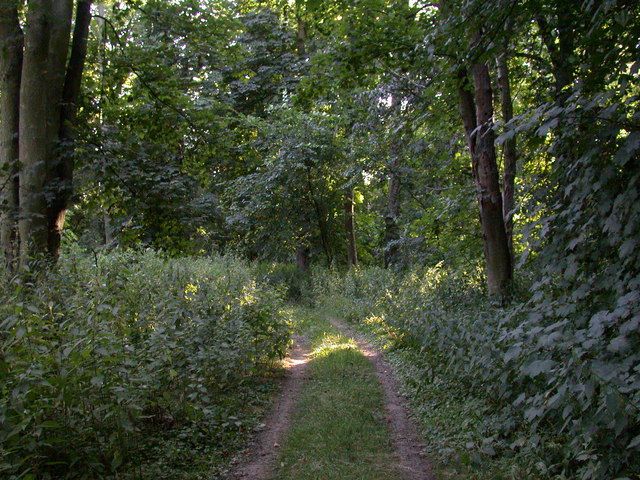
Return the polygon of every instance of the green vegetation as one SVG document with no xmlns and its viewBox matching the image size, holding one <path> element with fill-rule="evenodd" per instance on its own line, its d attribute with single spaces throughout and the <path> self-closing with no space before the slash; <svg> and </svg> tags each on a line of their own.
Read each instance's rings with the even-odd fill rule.
<svg viewBox="0 0 640 480">
<path fill-rule="evenodd" d="M 294 480 L 319 479 L 398 480 L 402 477 L 396 471 L 392 456 L 393 452 L 386 424 L 382 391 L 371 363 L 358 349 L 354 341 L 342 335 L 334 329 L 320 312 L 299 309 L 296 317 L 302 320 L 299 328 L 310 337 L 312 352 L 309 359 L 308 378 L 298 403 L 292 427 L 285 439 L 274 479 L 283 480 Z"/>
<path fill-rule="evenodd" d="M 269 399 L 278 360 L 284 355 L 289 339 L 288 319 L 284 314 L 281 296 L 269 286 L 257 282 L 254 268 L 236 259 L 165 259 L 154 253 L 115 253 L 93 257 L 75 252 L 63 255 L 55 272 L 49 272 L 33 286 L 5 278 L 0 295 L 2 330 L 0 337 L 0 475 L 4 478 L 49 478 L 71 473 L 78 478 L 96 478 L 124 470 L 137 477 L 138 469 L 146 479 L 169 470 L 171 478 L 210 478 L 256 422 Z"/>
<path fill-rule="evenodd" d="M 11 480 L 69 478 L 206 477 L 220 474 L 262 416 L 274 391 L 291 329 L 286 302 L 335 311 L 386 345 L 423 424 L 431 453 L 445 475 L 471 478 L 634 479 L 640 473 L 640 1 L 629 0 L 0 0 L 0 477 Z M 314 360 L 319 376 L 334 380 L 331 360 L 358 355 L 349 349 Z M 368 378 L 367 366 L 354 357 L 353 378 Z M 295 451 L 285 473 L 294 476 Z"/>
<path fill-rule="evenodd" d="M 427 446 L 445 473 L 466 478 L 574 478 L 576 470 L 588 478 L 607 478 L 610 472 L 618 469 L 629 477 L 640 468 L 632 446 L 637 442 L 632 431 L 622 436 L 623 425 L 632 425 L 638 415 L 626 381 L 636 375 L 635 362 L 626 363 L 630 353 L 611 348 L 617 341 L 614 332 L 583 331 L 566 321 L 542 328 L 519 303 L 507 308 L 488 305 L 481 287 L 471 274 L 455 274 L 438 268 L 412 271 L 401 276 L 382 269 L 371 268 L 343 274 L 316 272 L 314 290 L 321 305 L 355 322 L 374 335 L 393 360 L 416 410 L 422 419 Z"/>
</svg>

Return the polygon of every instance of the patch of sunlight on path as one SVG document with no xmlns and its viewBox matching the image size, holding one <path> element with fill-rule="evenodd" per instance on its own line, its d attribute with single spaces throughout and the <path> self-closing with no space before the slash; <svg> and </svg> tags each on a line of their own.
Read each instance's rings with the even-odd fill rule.
<svg viewBox="0 0 640 480">
<path fill-rule="evenodd" d="M 383 391 L 371 362 L 359 349 L 357 342 L 339 333 L 327 320 L 308 310 L 298 310 L 297 314 L 301 317 L 301 332 L 307 336 L 311 343 L 311 352 L 306 370 L 306 379 L 298 400 L 290 429 L 285 435 L 279 458 L 276 463 L 273 480 L 401 480 L 387 426 Z"/>
</svg>

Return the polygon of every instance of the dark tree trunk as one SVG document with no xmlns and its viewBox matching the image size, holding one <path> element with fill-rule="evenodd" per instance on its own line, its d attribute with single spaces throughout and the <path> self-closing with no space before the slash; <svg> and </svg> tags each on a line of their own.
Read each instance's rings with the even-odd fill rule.
<svg viewBox="0 0 640 480">
<path fill-rule="evenodd" d="M 473 170 L 479 201 L 486 255 L 488 289 L 490 294 L 502 297 L 506 297 L 512 278 L 512 267 L 503 215 L 503 209 L 495 147 L 495 135 L 492 127 L 493 111 L 493 98 L 489 70 L 486 64 L 474 64 L 473 69 L 473 75 L 475 87 L 476 111 L 476 122 L 478 126 L 475 134 L 475 159 L 473 163 Z"/>
<path fill-rule="evenodd" d="M 28 4 L 22 66 L 19 81 L 20 85 L 18 118 L 18 156 L 20 165 L 18 230 L 20 239 L 20 265 L 27 266 L 31 259 L 47 257 L 51 260 L 57 260 L 65 211 L 71 194 L 72 165 L 69 153 L 73 137 L 72 126 L 75 120 L 76 107 L 86 54 L 90 18 L 91 0 L 78 0 L 75 27 L 70 59 L 67 66 L 73 9 L 73 0 L 30 0 Z"/>
<path fill-rule="evenodd" d="M 304 58 L 306 55 L 306 42 L 307 34 L 306 29 L 306 25 L 299 12 L 296 16 L 297 29 L 296 34 L 296 42 L 297 52 L 300 58 Z"/>
<path fill-rule="evenodd" d="M 398 211 L 399 207 L 399 196 L 400 182 L 396 175 L 389 179 L 389 187 L 388 210 L 384 218 L 385 224 L 385 232 L 384 241 L 385 245 L 384 258 L 384 265 L 387 269 L 398 261 L 399 246 L 397 242 L 400 240 L 400 234 L 397 222 L 398 213 L 393 213 Z"/>
<path fill-rule="evenodd" d="M 517 149 L 516 138 L 515 135 L 505 141 L 503 148 L 504 165 L 503 184 L 503 214 L 508 244 L 512 262 L 513 264 L 513 211 L 515 207 L 515 179 L 517 171 Z M 498 72 L 498 83 L 500 90 L 502 117 L 505 124 L 512 120 L 513 116 L 513 105 L 512 101 L 508 66 L 506 52 L 499 56 L 497 60 Z"/>
<path fill-rule="evenodd" d="M 52 17 L 50 0 L 31 0 L 29 4 L 26 23 L 25 43 L 20 95 L 19 144 L 20 174 L 20 189 L 19 194 L 20 210 L 19 221 L 20 249 L 20 265 L 27 266 L 33 257 L 43 257 L 47 251 L 47 228 L 45 186 L 46 180 L 46 169 L 50 151 L 48 131 L 50 127 L 48 120 L 51 113 L 47 93 L 51 87 L 49 75 L 45 74 L 49 69 L 49 52 Z"/>
<path fill-rule="evenodd" d="M 297 266 L 300 271 L 305 273 L 309 271 L 310 262 L 309 259 L 309 247 L 306 245 L 300 244 L 296 251 L 296 262 Z"/>
<path fill-rule="evenodd" d="M 315 189 L 313 185 L 312 177 L 310 168 L 308 166 L 307 171 L 307 182 L 309 199 L 314 208 L 315 213 L 322 246 L 327 262 L 327 266 L 330 267 L 333 262 L 333 257 L 329 241 L 329 234 L 327 222 L 327 216 L 321 204 L 315 196 Z"/>
<path fill-rule="evenodd" d="M 19 149 L 19 100 L 24 38 L 19 23 L 17 7 L 18 1 L 0 2 L 0 249 L 3 253 L 5 266 L 11 271 L 15 270 L 19 246 L 18 230 L 17 226 L 19 202 L 19 180 L 18 171 Z"/>
<path fill-rule="evenodd" d="M 465 131 L 465 135 L 472 160 L 475 158 L 476 142 L 475 132 L 477 125 L 475 106 L 475 102 L 472 90 L 472 86 L 466 69 L 461 69 L 458 73 L 458 83 L 459 107 Z"/>
<path fill-rule="evenodd" d="M 492 128 L 493 106 L 493 98 L 488 67 L 484 64 L 474 64 L 473 69 L 473 78 L 475 86 L 475 99 L 471 90 L 467 72 L 463 70 L 459 75 L 459 92 L 460 110 L 472 159 L 472 167 L 480 211 L 480 217 L 483 236 L 488 291 L 492 297 L 507 298 L 512 278 L 512 268 L 504 222 L 502 201 L 494 142 L 495 136 Z"/>
<path fill-rule="evenodd" d="M 91 19 L 91 8 L 92 0 L 80 0 L 77 6 L 71 51 L 63 86 L 58 135 L 58 149 L 54 152 L 49 169 L 48 190 L 52 193 L 47 212 L 48 224 L 48 253 L 54 260 L 58 258 L 59 254 L 61 236 L 66 212 L 73 189 L 73 158 L 74 128 L 81 85 L 87 51 L 88 38 Z"/>
<path fill-rule="evenodd" d="M 349 267 L 356 266 L 358 265 L 355 225 L 355 210 L 354 193 L 352 188 L 348 188 L 344 195 L 344 218 L 345 230 L 347 238 L 347 261 Z"/>
<path fill-rule="evenodd" d="M 536 20 L 542 40 L 548 52 L 551 62 L 552 68 L 552 72 L 555 82 L 555 95 L 558 102 L 563 103 L 568 96 L 568 92 L 564 92 L 564 88 L 572 83 L 574 79 L 573 70 L 569 60 L 574 50 L 574 14 L 570 3 L 562 2 L 556 5 L 556 12 L 554 20 L 555 25 L 550 25 L 548 19 L 543 15 L 536 16 Z M 557 31 L 557 36 L 553 34 Z"/>
</svg>

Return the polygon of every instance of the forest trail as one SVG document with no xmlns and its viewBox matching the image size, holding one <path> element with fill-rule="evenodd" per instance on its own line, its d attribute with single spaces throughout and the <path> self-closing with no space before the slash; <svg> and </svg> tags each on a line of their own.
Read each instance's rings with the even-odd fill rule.
<svg viewBox="0 0 640 480">
<path fill-rule="evenodd" d="M 434 480 L 431 466 L 424 455 L 423 447 L 417 428 L 410 417 L 407 402 L 398 392 L 398 385 L 389 365 L 380 352 L 362 336 L 340 320 L 300 310 L 295 313 L 306 318 L 299 322 L 300 333 L 295 337 L 294 347 L 286 362 L 288 372 L 280 393 L 262 431 L 258 433 L 236 465 L 228 478 L 234 480 L 302 480 L 307 479 L 340 480 Z"/>
<path fill-rule="evenodd" d="M 371 345 L 364 336 L 355 331 L 348 325 L 336 318 L 331 318 L 331 323 L 334 327 L 355 340 L 360 350 L 372 363 L 384 392 L 385 406 L 387 413 L 387 422 L 402 474 L 405 480 L 435 480 L 432 467 L 425 456 L 424 445 L 416 425 L 410 416 L 408 402 L 399 392 L 399 386 L 390 366 L 380 351 Z"/>
<path fill-rule="evenodd" d="M 279 394 L 269 415 L 264 422 L 264 429 L 252 440 L 243 457 L 233 468 L 229 478 L 235 480 L 267 480 L 271 475 L 278 453 L 278 449 L 283 438 L 290 427 L 297 400 L 304 382 L 305 373 L 309 357 L 309 344 L 305 337 L 295 335 L 293 341 L 293 348 L 284 362 L 287 373 Z"/>
</svg>

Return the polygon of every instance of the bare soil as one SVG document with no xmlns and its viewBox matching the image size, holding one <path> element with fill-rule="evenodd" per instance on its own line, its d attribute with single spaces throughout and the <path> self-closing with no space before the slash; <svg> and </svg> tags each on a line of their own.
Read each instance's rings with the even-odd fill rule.
<svg viewBox="0 0 640 480">
<path fill-rule="evenodd" d="M 293 348 L 285 361 L 287 372 L 279 395 L 272 410 L 266 419 L 264 428 L 253 438 L 248 447 L 235 462 L 228 477 L 229 480 L 267 480 L 271 477 L 278 454 L 280 445 L 284 436 L 290 427 L 298 398 L 305 379 L 305 373 L 308 361 L 309 346 L 303 337 L 295 336 Z"/>
<path fill-rule="evenodd" d="M 287 366 L 287 374 L 280 394 L 271 412 L 265 421 L 265 427 L 250 443 L 249 447 L 236 460 L 227 479 L 231 480 L 269 480 L 272 476 L 279 452 L 280 445 L 291 424 L 300 392 L 306 378 L 305 374 L 309 355 L 309 347 L 303 337 L 294 337 L 294 347 L 285 361 Z M 435 480 L 432 468 L 424 453 L 424 446 L 415 424 L 409 414 L 408 400 L 400 395 L 397 382 L 390 366 L 378 350 L 373 347 L 365 338 L 340 320 L 332 319 L 331 324 L 344 334 L 354 339 L 362 352 L 372 363 L 384 392 L 386 420 L 394 447 L 397 464 L 400 472 L 405 480 Z"/>
</svg>

